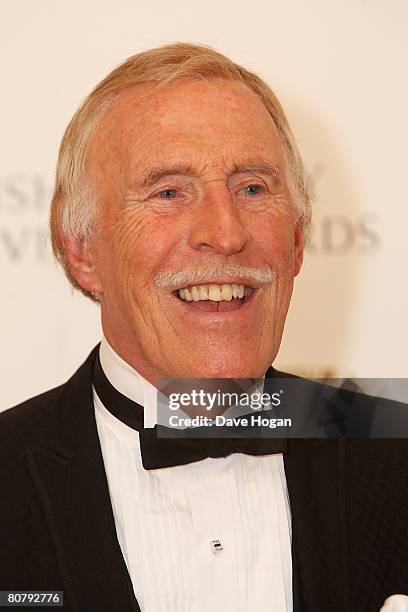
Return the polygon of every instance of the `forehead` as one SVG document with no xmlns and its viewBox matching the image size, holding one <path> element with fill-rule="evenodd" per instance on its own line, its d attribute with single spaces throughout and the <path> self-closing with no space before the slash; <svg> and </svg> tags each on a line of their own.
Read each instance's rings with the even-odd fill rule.
<svg viewBox="0 0 408 612">
<path fill-rule="evenodd" d="M 138 164 L 148 165 L 151 158 L 179 157 L 198 164 L 205 159 L 207 163 L 242 163 L 244 157 L 265 157 L 281 163 L 281 147 L 276 127 L 269 113 L 256 94 L 241 83 L 217 79 L 209 81 L 175 81 L 163 86 L 140 86 L 131 88 L 119 94 L 101 121 L 91 146 L 90 157 L 104 164 L 121 164 L 122 169 Z"/>
</svg>

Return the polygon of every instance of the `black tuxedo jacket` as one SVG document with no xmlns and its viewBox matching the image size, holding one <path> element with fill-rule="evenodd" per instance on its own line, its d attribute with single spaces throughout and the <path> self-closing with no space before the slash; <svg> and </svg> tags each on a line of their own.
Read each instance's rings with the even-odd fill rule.
<svg viewBox="0 0 408 612">
<path fill-rule="evenodd" d="M 65 611 L 131 612 L 140 611 L 117 538 L 106 476 L 95 422 L 91 383 L 96 348 L 73 377 L 64 385 L 0 414 L 0 590 L 63 590 Z M 408 443 L 404 440 L 289 439 L 284 461 L 292 515 L 294 612 L 377 612 L 385 598 L 396 593 L 408 593 Z"/>
</svg>

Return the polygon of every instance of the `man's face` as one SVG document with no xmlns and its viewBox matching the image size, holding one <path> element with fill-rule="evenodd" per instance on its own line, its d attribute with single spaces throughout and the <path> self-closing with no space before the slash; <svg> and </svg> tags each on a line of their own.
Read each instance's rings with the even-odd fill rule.
<svg viewBox="0 0 408 612">
<path fill-rule="evenodd" d="M 300 268 L 302 256 L 301 226 L 296 224 L 296 215 L 287 190 L 284 159 L 276 128 L 266 109 L 254 94 L 241 84 L 215 80 L 210 82 L 178 81 L 161 88 L 132 88 L 120 94 L 101 122 L 90 149 L 89 170 L 96 192 L 100 214 L 95 235 L 89 248 L 95 271 L 92 287 L 100 292 L 103 329 L 108 341 L 122 357 L 153 383 L 159 376 L 182 377 L 261 377 L 275 357 L 280 341 L 295 276 Z"/>
</svg>

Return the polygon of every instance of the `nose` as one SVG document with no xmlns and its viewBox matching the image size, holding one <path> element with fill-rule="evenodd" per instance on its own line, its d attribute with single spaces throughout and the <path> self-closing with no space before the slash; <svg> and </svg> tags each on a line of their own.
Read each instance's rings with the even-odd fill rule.
<svg viewBox="0 0 408 612">
<path fill-rule="evenodd" d="M 239 211 L 233 201 L 227 186 L 222 187 L 218 186 L 211 193 L 207 193 L 205 199 L 199 207 L 194 209 L 194 220 L 189 237 L 189 244 L 193 249 L 201 251 L 212 251 L 227 256 L 245 250 L 251 241 L 251 235 L 240 217 Z"/>
</svg>

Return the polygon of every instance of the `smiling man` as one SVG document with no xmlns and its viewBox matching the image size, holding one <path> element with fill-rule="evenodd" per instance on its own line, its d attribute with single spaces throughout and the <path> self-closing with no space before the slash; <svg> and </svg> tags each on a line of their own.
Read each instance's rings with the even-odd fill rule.
<svg viewBox="0 0 408 612">
<path fill-rule="evenodd" d="M 301 160 L 282 109 L 271 89 L 261 79 L 210 48 L 187 44 L 173 44 L 130 57 L 96 87 L 70 122 L 61 145 L 51 216 L 53 249 L 73 286 L 99 303 L 104 338 L 69 382 L 0 415 L 1 477 L 7 501 L 0 509 L 0 589 L 19 591 L 63 591 L 65 610 L 176 612 L 358 611 L 377 609 L 388 594 L 402 592 L 407 579 L 407 550 L 396 545 L 407 522 L 399 501 L 406 491 L 398 482 L 394 499 L 382 478 L 368 485 L 378 466 L 400 467 L 405 446 L 346 444 L 345 440 L 253 440 L 246 443 L 163 440 L 157 434 L 156 393 L 162 379 L 258 379 L 257 389 L 280 375 L 270 367 L 278 351 L 294 282 L 302 264 L 304 242 L 310 220 L 310 201 Z M 393 533 L 386 542 L 364 529 L 374 520 Z M 378 565 L 378 557 L 389 559 L 399 554 L 400 570 Z M 292 398 L 310 408 L 306 392 Z M 383 519 L 371 500 L 383 501 Z"/>
</svg>

